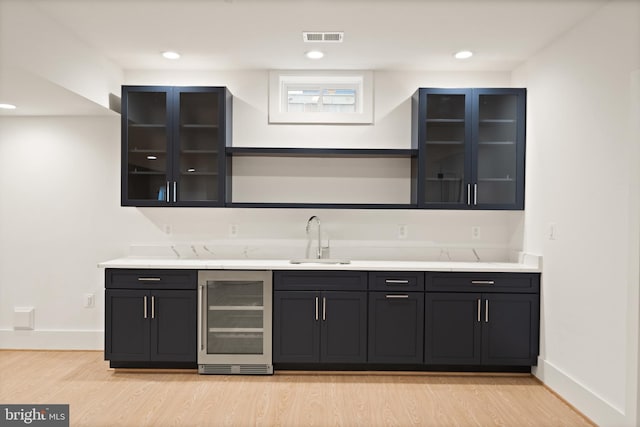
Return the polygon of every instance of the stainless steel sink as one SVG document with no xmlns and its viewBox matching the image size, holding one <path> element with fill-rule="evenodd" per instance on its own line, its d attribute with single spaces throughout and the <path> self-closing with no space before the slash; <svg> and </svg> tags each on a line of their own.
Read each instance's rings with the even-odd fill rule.
<svg viewBox="0 0 640 427">
<path fill-rule="evenodd" d="M 304 259 L 294 259 L 290 260 L 290 264 L 350 264 L 351 262 L 350 260 L 346 259 L 316 258 L 306 258 Z"/>
</svg>

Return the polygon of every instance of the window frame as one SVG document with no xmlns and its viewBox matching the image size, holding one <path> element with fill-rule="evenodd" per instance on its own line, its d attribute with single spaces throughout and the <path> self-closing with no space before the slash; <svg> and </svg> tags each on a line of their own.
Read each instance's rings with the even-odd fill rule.
<svg viewBox="0 0 640 427">
<path fill-rule="evenodd" d="M 297 123 L 318 124 L 373 124 L 373 72 L 352 70 L 338 71 L 322 70 L 318 71 L 282 70 L 272 70 L 269 77 L 269 107 L 268 122 L 275 124 Z M 288 88 L 294 86 L 315 86 L 321 89 L 329 89 L 346 86 L 356 88 L 356 112 L 287 112 L 288 100 Z"/>
</svg>

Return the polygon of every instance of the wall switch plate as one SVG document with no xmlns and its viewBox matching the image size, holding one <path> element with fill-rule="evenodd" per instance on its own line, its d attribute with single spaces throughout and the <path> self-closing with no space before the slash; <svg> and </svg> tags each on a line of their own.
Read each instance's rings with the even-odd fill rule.
<svg viewBox="0 0 640 427">
<path fill-rule="evenodd" d="M 400 239 L 406 239 L 408 235 L 408 226 L 405 224 L 401 224 L 399 225 L 398 226 L 398 232 L 397 237 Z"/>
<path fill-rule="evenodd" d="M 471 229 L 471 238 L 474 240 L 479 240 L 480 238 L 480 227 L 478 226 L 473 226 Z"/>
<path fill-rule="evenodd" d="M 238 236 L 239 226 L 236 224 L 231 224 L 229 227 L 229 236 L 232 237 L 236 237 Z"/>
<path fill-rule="evenodd" d="M 87 293 L 83 295 L 83 306 L 86 308 L 91 308 L 95 307 L 95 294 L 91 293 Z"/>
</svg>

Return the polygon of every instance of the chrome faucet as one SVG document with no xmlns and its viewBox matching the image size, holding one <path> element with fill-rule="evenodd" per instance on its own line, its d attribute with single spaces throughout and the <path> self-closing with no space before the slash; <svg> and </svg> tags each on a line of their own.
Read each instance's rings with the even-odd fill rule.
<svg viewBox="0 0 640 427">
<path fill-rule="evenodd" d="M 306 225 L 306 232 L 308 239 L 309 237 L 310 229 L 313 221 L 317 222 L 317 232 L 318 230 L 317 239 L 318 244 L 316 252 L 316 259 L 322 259 L 323 251 L 321 241 L 321 223 L 320 218 L 314 215 L 309 218 Z M 307 251 L 308 255 L 308 253 L 308 246 Z M 310 245 L 310 239 L 309 242 Z"/>
</svg>

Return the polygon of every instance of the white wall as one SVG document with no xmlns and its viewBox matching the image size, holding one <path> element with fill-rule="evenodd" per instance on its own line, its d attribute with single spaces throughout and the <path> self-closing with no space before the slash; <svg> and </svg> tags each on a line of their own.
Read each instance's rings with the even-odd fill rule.
<svg viewBox="0 0 640 427">
<path fill-rule="evenodd" d="M 120 124 L 118 115 L 104 117 L 7 117 L 0 119 L 0 180 L 4 186 L 0 213 L 0 348 L 102 348 L 103 312 L 103 273 L 96 265 L 101 261 L 127 255 L 130 245 L 174 245 L 182 249 L 192 243 L 212 242 L 219 256 L 260 257 L 302 257 L 305 239 L 304 226 L 310 215 L 319 214 L 332 243 L 332 255 L 373 258 L 473 260 L 472 247 L 486 260 L 507 259 L 510 249 L 519 249 L 522 241 L 523 212 L 478 212 L 379 210 L 213 209 L 182 208 L 166 209 L 120 207 Z M 356 128 L 346 127 L 267 125 L 267 73 L 262 72 L 192 73 L 132 73 L 127 83 L 206 85 L 228 85 L 234 94 L 234 141 L 246 144 L 308 141 L 318 133 L 323 135 L 322 141 L 336 141 L 356 145 L 368 140 L 410 146 L 410 96 L 418 86 L 460 86 L 505 85 L 510 77 L 503 73 L 455 74 L 384 72 L 376 76 L 376 115 L 376 125 Z M 35 331 L 15 331 L 12 316 L 14 307 L 35 306 Z M 96 309 L 82 308 L 84 293 L 97 294 Z M 408 225 L 408 239 L 397 239 L 398 224 Z M 481 226 L 481 239 L 471 240 L 471 226 Z M 230 239 L 228 227 L 232 224 L 238 225 L 238 236 Z"/>
<path fill-rule="evenodd" d="M 638 84 L 632 84 L 632 74 L 640 69 L 640 3 L 614 0 L 533 57 L 513 75 L 515 84 L 528 86 L 527 191 L 527 209 L 525 213 L 524 250 L 544 255 L 540 365 L 536 375 L 600 425 L 636 425 L 638 318 L 638 176 L 638 130 L 630 125 L 639 121 L 638 116 L 630 115 L 630 107 L 639 100 Z M 555 240 L 549 239 L 549 227 L 555 223 Z"/>
</svg>

